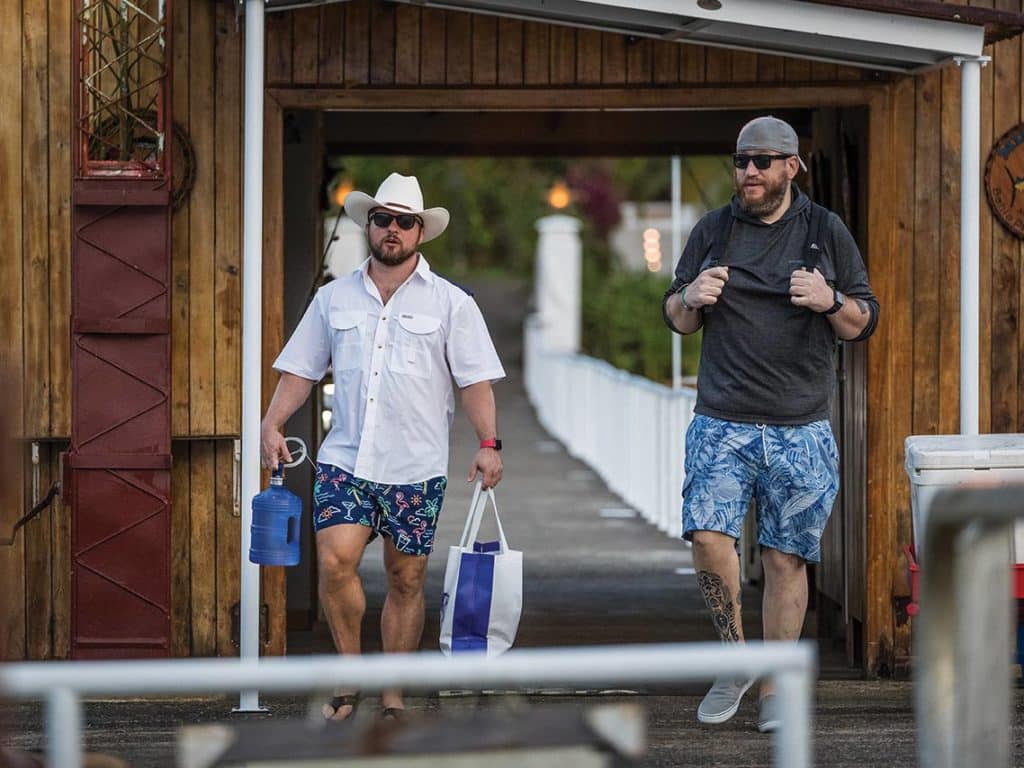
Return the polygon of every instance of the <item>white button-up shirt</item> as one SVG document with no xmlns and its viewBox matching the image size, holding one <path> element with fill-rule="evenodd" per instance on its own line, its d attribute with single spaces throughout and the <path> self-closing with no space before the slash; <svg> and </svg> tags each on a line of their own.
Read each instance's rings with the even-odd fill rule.
<svg viewBox="0 0 1024 768">
<path fill-rule="evenodd" d="M 392 484 L 410 484 L 447 474 L 449 433 L 454 411 L 452 377 L 460 389 L 481 381 L 502 379 L 505 374 L 477 304 L 467 292 L 433 273 L 421 253 L 414 273 L 397 290 L 385 306 L 368 272 L 369 260 L 347 276 L 337 278 L 320 289 L 274 364 L 274 369 L 317 382 L 331 369 L 334 381 L 332 428 L 318 451 L 318 461 L 338 467 L 364 480 Z"/>
</svg>

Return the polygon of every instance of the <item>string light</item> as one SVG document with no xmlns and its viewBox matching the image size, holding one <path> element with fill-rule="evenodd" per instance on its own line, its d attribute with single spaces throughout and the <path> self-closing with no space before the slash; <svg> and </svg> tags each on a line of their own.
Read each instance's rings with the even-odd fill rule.
<svg viewBox="0 0 1024 768">
<path fill-rule="evenodd" d="M 344 177 L 335 187 L 332 194 L 333 203 L 339 208 L 343 207 L 345 199 L 354 188 L 352 182 L 348 179 Z"/>
<path fill-rule="evenodd" d="M 662 260 L 660 241 L 660 232 L 654 228 L 649 228 L 644 230 L 642 238 L 643 246 L 643 257 L 650 272 L 657 272 L 661 270 Z"/>
<path fill-rule="evenodd" d="M 571 193 L 567 186 L 564 182 L 559 180 L 553 184 L 548 193 L 548 202 L 551 207 L 560 210 L 565 208 L 571 203 Z"/>
</svg>

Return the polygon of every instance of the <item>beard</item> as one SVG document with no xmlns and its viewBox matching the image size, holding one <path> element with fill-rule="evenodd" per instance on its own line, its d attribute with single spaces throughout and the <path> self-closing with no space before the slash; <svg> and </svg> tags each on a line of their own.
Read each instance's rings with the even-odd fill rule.
<svg viewBox="0 0 1024 768">
<path fill-rule="evenodd" d="M 741 210 L 747 214 L 759 217 L 767 216 L 775 212 L 782 204 L 790 184 L 789 180 L 784 177 L 776 182 L 765 179 L 762 183 L 763 194 L 760 200 L 753 201 L 746 198 L 747 191 L 737 179 L 736 183 L 736 191 Z"/>
<path fill-rule="evenodd" d="M 403 248 L 401 244 L 388 243 L 385 239 L 377 248 L 372 244 L 368 245 L 371 254 L 374 259 L 383 265 L 391 267 L 402 265 L 417 252 L 416 245 L 409 248 Z"/>
</svg>

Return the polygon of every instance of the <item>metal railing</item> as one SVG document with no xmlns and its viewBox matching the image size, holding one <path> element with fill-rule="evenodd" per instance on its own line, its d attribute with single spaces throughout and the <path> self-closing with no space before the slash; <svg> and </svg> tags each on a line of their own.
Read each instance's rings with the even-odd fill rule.
<svg viewBox="0 0 1024 768">
<path fill-rule="evenodd" d="M 1011 616 L 1016 616 L 1009 587 L 1013 522 L 1024 514 L 1024 487 L 963 487 L 938 492 L 929 510 L 925 534 L 926 563 L 922 570 L 921 608 L 914 627 L 916 693 L 915 704 L 918 727 L 920 765 L 924 768 L 958 768 L 962 766 L 984 766 L 991 768 L 1010 765 L 1010 712 Z"/>
<path fill-rule="evenodd" d="M 781 707 L 781 727 L 773 736 L 773 756 L 776 766 L 803 768 L 811 764 L 811 704 L 817 665 L 816 649 L 812 643 L 770 643 L 742 645 L 702 644 L 644 645 L 518 650 L 490 660 L 479 654 L 449 658 L 437 653 L 393 654 L 358 657 L 320 656 L 258 659 L 200 659 L 94 662 L 26 662 L 0 666 L 0 694 L 7 697 L 44 700 L 48 744 L 47 763 L 50 768 L 79 768 L 82 764 L 82 696 L 219 693 L 256 688 L 265 692 L 323 691 L 339 685 L 372 693 L 395 687 L 412 690 L 516 688 L 557 685 L 635 685 L 707 680 L 718 675 L 757 678 L 773 676 Z"/>
<path fill-rule="evenodd" d="M 604 361 L 577 354 L 545 351 L 542 342 L 542 331 L 533 317 L 527 319 L 524 337 L 525 388 L 542 426 L 567 447 L 569 454 L 591 466 L 609 488 L 670 537 L 678 539 L 682 535 L 681 500 L 685 432 L 691 420 L 696 399 L 696 390 L 674 390 L 616 368 Z"/>
</svg>

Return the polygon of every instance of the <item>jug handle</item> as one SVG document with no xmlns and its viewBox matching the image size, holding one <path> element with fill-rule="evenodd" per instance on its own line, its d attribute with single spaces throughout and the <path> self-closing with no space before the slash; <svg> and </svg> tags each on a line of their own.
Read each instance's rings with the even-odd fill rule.
<svg viewBox="0 0 1024 768">
<path fill-rule="evenodd" d="M 287 543 L 291 544 L 298 539 L 298 534 L 299 516 L 290 516 L 287 521 Z"/>
</svg>

